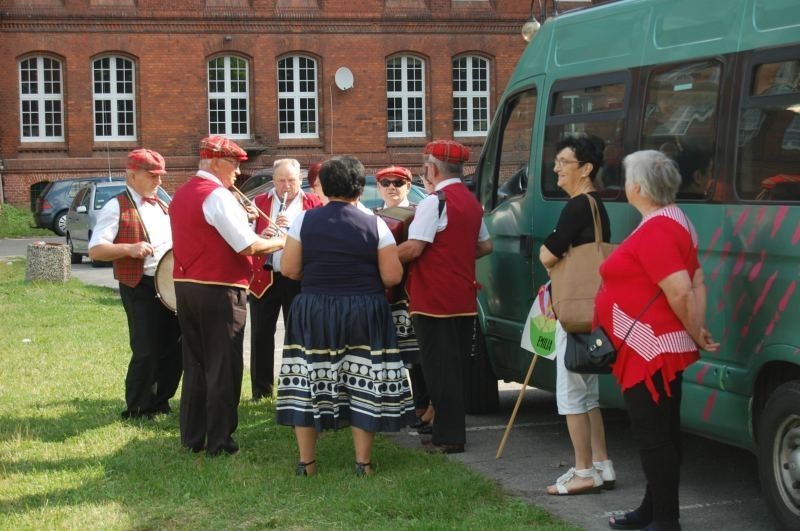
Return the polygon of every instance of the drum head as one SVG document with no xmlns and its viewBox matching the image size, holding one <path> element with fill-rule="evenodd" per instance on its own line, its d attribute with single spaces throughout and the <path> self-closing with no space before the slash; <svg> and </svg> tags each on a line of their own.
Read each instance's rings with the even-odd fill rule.
<svg viewBox="0 0 800 531">
<path fill-rule="evenodd" d="M 158 263 L 154 280 L 157 294 L 162 303 L 171 311 L 176 312 L 176 298 L 173 271 L 174 261 L 173 252 L 170 248 L 163 256 Z"/>
</svg>

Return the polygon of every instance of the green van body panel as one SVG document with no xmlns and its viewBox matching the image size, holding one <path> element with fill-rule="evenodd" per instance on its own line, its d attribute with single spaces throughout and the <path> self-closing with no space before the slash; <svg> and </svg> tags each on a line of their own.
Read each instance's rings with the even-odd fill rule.
<svg viewBox="0 0 800 531">
<path fill-rule="evenodd" d="M 555 225 L 565 201 L 544 197 L 539 176 L 552 162 L 544 159 L 544 141 L 554 84 L 575 78 L 694 60 L 719 59 L 725 80 L 734 69 L 744 68 L 751 51 L 800 44 L 800 5 L 794 0 L 627 0 L 568 13 L 547 20 L 524 52 L 502 96 L 477 169 L 478 185 L 490 178 L 505 105 L 524 91 L 535 90 L 538 97 L 532 135 L 527 191 L 485 210 L 485 221 L 494 243 L 494 252 L 478 261 L 479 317 L 492 367 L 499 379 L 523 382 L 532 355 L 519 347 L 523 324 L 538 288 L 548 278 L 538 259 L 539 246 Z M 746 200 L 723 203 L 678 201 L 699 232 L 699 253 L 708 291 L 707 326 L 722 345 L 719 353 L 706 353 L 684 373 L 683 424 L 688 431 L 752 450 L 756 447 L 756 419 L 760 385 L 769 387 L 766 373 L 781 373 L 785 379 L 800 378 L 800 202 L 770 203 Z M 612 242 L 619 242 L 635 228 L 641 217 L 622 197 L 605 202 L 612 222 Z M 553 391 L 555 366 L 551 360 L 538 360 L 532 385 Z M 605 406 L 622 407 L 621 395 L 612 376 L 601 376 L 601 400 Z M 721 168 L 733 173 L 737 145 L 716 145 L 716 157 L 727 161 Z M 734 175 L 718 175 L 721 183 L 732 187 Z M 724 97 L 741 87 L 728 85 L 722 89 Z M 729 101 L 719 101 L 719 112 L 729 110 Z M 734 130 L 739 123 L 736 116 L 728 119 Z"/>
</svg>

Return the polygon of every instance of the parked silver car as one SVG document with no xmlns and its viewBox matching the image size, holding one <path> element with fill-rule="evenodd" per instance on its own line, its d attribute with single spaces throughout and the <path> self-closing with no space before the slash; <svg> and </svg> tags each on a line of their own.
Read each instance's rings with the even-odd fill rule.
<svg viewBox="0 0 800 531">
<path fill-rule="evenodd" d="M 88 255 L 88 243 L 90 239 L 100 211 L 109 200 L 125 190 L 125 182 L 98 182 L 89 184 L 77 192 L 67 212 L 66 227 L 66 240 L 70 250 L 72 264 L 81 264 L 83 256 Z M 160 199 L 169 204 L 172 198 L 160 186 L 157 192 Z M 93 261 L 91 265 L 96 266 L 104 265 L 103 263 Z"/>
</svg>

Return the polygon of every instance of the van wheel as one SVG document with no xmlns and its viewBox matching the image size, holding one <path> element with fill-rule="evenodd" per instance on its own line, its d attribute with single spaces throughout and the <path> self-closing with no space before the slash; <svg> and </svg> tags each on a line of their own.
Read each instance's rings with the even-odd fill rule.
<svg viewBox="0 0 800 531">
<path fill-rule="evenodd" d="M 774 514 L 784 528 L 800 529 L 800 381 L 791 381 L 780 386 L 771 394 L 763 410 L 759 424 L 758 439 L 758 463 L 760 480 L 765 497 Z"/>
<path fill-rule="evenodd" d="M 489 361 L 484 337 L 477 319 L 475 319 L 471 355 L 467 357 L 464 367 L 464 400 L 466 412 L 471 414 L 494 413 L 499 409 L 498 382 Z"/>
<path fill-rule="evenodd" d="M 69 233 L 67 233 L 66 238 L 70 253 L 71 260 L 71 264 L 74 265 L 81 264 L 83 256 L 79 253 L 75 253 L 73 243 L 70 237 Z"/>
</svg>

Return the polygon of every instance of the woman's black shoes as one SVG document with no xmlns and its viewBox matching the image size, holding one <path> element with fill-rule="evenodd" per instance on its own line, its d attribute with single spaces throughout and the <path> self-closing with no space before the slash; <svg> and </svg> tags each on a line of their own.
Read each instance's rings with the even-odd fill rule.
<svg viewBox="0 0 800 531">
<path fill-rule="evenodd" d="M 638 510 L 634 510 L 627 513 L 609 518 L 608 524 L 610 528 L 621 530 L 635 530 L 644 528 L 652 522 L 652 518 L 650 518 L 645 515 L 641 514 Z"/>
<path fill-rule="evenodd" d="M 361 477 L 365 476 L 372 475 L 373 471 L 372 464 L 371 462 L 362 463 L 356 462 L 355 468 L 355 472 L 356 476 Z"/>
<path fill-rule="evenodd" d="M 312 465 L 315 465 L 316 460 L 311 461 L 306 463 L 302 462 L 298 462 L 295 472 L 296 476 L 310 476 L 316 474 L 316 467 L 314 466 L 312 470 L 307 469 Z"/>
</svg>

